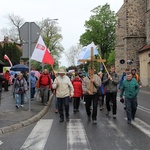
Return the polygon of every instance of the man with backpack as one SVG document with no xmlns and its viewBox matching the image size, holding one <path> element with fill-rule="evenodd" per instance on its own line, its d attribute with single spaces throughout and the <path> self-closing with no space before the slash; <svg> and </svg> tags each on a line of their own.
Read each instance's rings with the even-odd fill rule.
<svg viewBox="0 0 150 150">
<path fill-rule="evenodd" d="M 50 91 L 52 87 L 52 83 L 51 78 L 47 69 L 44 69 L 44 71 L 40 76 L 38 81 L 38 85 L 37 86 L 40 91 L 41 96 L 42 100 L 42 103 L 46 106 L 47 106 L 47 102 L 49 98 L 49 91 Z"/>
</svg>

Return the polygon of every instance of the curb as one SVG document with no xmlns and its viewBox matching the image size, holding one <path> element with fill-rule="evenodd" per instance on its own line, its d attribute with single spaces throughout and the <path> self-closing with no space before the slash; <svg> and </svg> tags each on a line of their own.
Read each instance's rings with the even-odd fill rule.
<svg viewBox="0 0 150 150">
<path fill-rule="evenodd" d="M 36 122 L 40 119 L 46 114 L 49 109 L 54 95 L 53 94 L 50 96 L 50 100 L 48 101 L 48 105 L 43 108 L 39 113 L 32 117 L 26 120 L 16 123 L 12 125 L 0 128 L 0 135 L 8 133 L 16 130 L 30 125 Z"/>
</svg>

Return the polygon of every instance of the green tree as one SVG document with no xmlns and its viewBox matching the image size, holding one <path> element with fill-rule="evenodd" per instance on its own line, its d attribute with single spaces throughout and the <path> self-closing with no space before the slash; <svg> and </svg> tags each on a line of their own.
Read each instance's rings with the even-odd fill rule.
<svg viewBox="0 0 150 150">
<path fill-rule="evenodd" d="M 103 7 L 99 6 L 93 9 L 91 12 L 95 14 L 91 16 L 89 20 L 85 22 L 86 32 L 81 35 L 80 38 L 80 44 L 84 46 L 85 46 L 91 43 L 91 42 L 95 42 L 93 43 L 98 46 L 99 51 L 102 57 L 106 59 L 111 50 L 114 50 L 115 44 L 115 32 L 116 20 L 116 16 L 114 12 L 110 10 L 110 6 L 106 3 Z"/>
<path fill-rule="evenodd" d="M 110 66 L 110 65 L 115 64 L 115 51 L 113 49 L 109 54 L 107 61 L 107 65 Z"/>
</svg>

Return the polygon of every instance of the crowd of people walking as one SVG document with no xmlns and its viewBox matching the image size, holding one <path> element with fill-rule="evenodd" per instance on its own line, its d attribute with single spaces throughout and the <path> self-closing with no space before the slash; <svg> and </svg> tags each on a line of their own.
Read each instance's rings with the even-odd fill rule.
<svg viewBox="0 0 150 150">
<path fill-rule="evenodd" d="M 73 113 L 78 113 L 80 110 L 80 104 L 82 99 L 85 105 L 85 109 L 87 116 L 87 120 L 90 121 L 92 120 L 93 124 L 97 124 L 97 117 L 98 105 L 101 112 L 105 107 L 106 115 L 111 115 L 112 111 L 113 120 L 117 118 L 117 95 L 121 96 L 120 97 L 120 102 L 124 103 L 127 116 L 127 123 L 129 124 L 134 121 L 137 108 L 138 104 L 137 97 L 139 90 L 142 86 L 140 78 L 136 72 L 136 69 L 129 70 L 128 68 L 124 71 L 121 77 L 116 73 L 114 65 L 110 65 L 110 70 L 105 73 L 101 71 L 97 73 L 97 71 L 89 68 L 86 74 L 81 72 L 75 72 L 74 76 L 68 75 L 64 69 L 60 69 L 55 75 L 55 72 L 49 72 L 46 68 L 41 74 L 35 75 L 34 69 L 29 73 L 25 72 L 21 72 L 17 74 L 16 73 L 12 82 L 13 85 L 12 92 L 16 101 L 16 108 L 24 107 L 24 98 L 29 99 L 29 95 L 27 93 L 30 89 L 30 97 L 31 101 L 35 99 L 35 95 L 38 93 L 44 106 L 47 106 L 49 101 L 50 93 L 53 93 L 55 97 L 55 113 L 59 113 L 60 118 L 60 122 L 64 122 L 64 120 L 69 121 L 69 103 L 73 100 Z M 4 78 L 0 77 L 0 91 L 2 88 L 2 82 L 5 82 L 4 86 L 4 90 L 8 92 L 8 83 L 10 78 L 9 71 L 5 71 Z"/>
</svg>

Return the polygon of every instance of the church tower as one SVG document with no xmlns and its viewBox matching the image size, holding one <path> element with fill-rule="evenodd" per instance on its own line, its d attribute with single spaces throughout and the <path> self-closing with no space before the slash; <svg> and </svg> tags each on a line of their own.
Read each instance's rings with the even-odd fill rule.
<svg viewBox="0 0 150 150">
<path fill-rule="evenodd" d="M 148 3 L 149 0 L 124 0 L 124 3 L 120 9 L 117 13 L 118 21 L 116 28 L 116 37 L 115 56 L 115 64 L 117 73 L 121 75 L 123 71 L 127 68 L 131 69 L 133 68 L 137 69 L 137 72 L 139 72 L 139 63 L 138 50 L 144 46 L 145 45 L 146 45 L 146 19 L 146 13 L 148 6 L 147 7 Z"/>
</svg>

